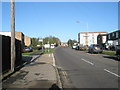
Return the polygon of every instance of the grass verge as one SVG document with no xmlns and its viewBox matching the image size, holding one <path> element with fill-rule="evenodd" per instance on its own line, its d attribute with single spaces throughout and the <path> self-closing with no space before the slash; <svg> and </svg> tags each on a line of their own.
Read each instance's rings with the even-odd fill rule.
<svg viewBox="0 0 120 90">
<path fill-rule="evenodd" d="M 21 54 L 23 55 L 29 55 L 38 51 L 39 50 L 33 50 L 33 52 L 27 52 Z"/>
<path fill-rule="evenodd" d="M 55 48 L 49 48 L 51 49 L 46 49 L 44 50 L 44 54 L 47 54 L 54 53 Z"/>
<path fill-rule="evenodd" d="M 104 55 L 105 54 L 112 55 L 116 55 L 116 51 L 113 51 L 103 50 Z"/>
</svg>

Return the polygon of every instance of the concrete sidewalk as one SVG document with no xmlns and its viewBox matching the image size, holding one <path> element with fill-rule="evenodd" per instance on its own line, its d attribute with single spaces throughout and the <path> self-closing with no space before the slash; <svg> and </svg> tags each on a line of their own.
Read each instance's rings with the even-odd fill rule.
<svg viewBox="0 0 120 90">
<path fill-rule="evenodd" d="M 38 58 L 37 59 L 32 61 L 31 63 L 26 65 L 22 68 L 7 79 L 3 81 L 2 86 L 4 88 L 8 88 L 8 90 L 11 88 L 51 88 L 53 86 L 57 87 L 58 86 L 59 88 L 63 88 L 62 87 L 59 76 L 58 72 L 55 66 L 55 64 L 54 55 L 52 54 L 46 54 L 42 55 Z"/>
</svg>

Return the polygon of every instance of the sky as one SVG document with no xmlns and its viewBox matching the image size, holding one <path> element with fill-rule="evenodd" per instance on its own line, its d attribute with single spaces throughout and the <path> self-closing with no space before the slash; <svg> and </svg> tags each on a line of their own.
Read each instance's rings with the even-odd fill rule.
<svg viewBox="0 0 120 90">
<path fill-rule="evenodd" d="M 15 31 L 18 32 L 23 32 L 26 36 L 39 38 L 37 37 L 43 38 L 49 36 L 54 36 L 59 38 L 62 42 L 66 42 L 70 39 L 74 39 L 77 40 L 78 33 L 81 32 L 108 32 L 108 33 L 113 31 L 118 30 L 118 2 L 16 2 L 15 5 Z M 10 2 L 2 2 L 2 31 L 11 31 L 10 24 Z"/>
</svg>

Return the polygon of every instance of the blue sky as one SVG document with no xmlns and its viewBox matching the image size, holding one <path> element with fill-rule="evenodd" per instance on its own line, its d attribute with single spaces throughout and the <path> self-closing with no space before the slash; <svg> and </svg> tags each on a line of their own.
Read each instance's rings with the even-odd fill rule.
<svg viewBox="0 0 120 90">
<path fill-rule="evenodd" d="M 68 39 L 76 39 L 77 41 L 77 34 L 80 32 L 87 32 L 85 31 L 94 32 L 110 32 L 114 31 L 118 29 L 118 3 L 116 2 L 16 2 L 15 5 L 15 20 L 16 26 L 15 30 L 18 32 L 23 32 L 26 36 L 35 37 L 42 37 L 42 38 L 52 35 L 50 36 L 55 36 L 59 38 L 60 38 L 60 40 L 64 42 L 68 41 Z M 8 2 L 3 2 L 2 5 L 2 31 L 10 31 L 10 3 Z M 87 28 L 87 22 L 88 24 L 88 31 Z M 79 23 L 76 22 L 79 21 Z"/>
</svg>

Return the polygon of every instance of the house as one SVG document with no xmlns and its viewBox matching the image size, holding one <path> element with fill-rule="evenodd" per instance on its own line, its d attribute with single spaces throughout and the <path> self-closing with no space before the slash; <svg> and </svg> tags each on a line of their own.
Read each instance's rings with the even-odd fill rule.
<svg viewBox="0 0 120 90">
<path fill-rule="evenodd" d="M 107 41 L 112 40 L 113 41 L 113 45 L 120 45 L 120 30 L 118 30 L 107 34 Z"/>
<path fill-rule="evenodd" d="M 100 34 L 107 34 L 107 32 L 81 32 L 79 33 L 78 34 L 78 43 L 83 45 L 90 46 L 92 44 L 97 44 L 97 36 Z M 103 41 L 104 41 L 104 40 L 103 39 Z"/>
<path fill-rule="evenodd" d="M 99 34 L 97 37 L 97 44 L 101 45 L 102 47 L 103 45 L 104 44 L 106 43 L 106 38 L 107 34 Z"/>
<path fill-rule="evenodd" d="M 31 38 L 27 36 L 24 36 L 24 40 L 25 46 L 30 46 L 31 44 Z"/>
<path fill-rule="evenodd" d="M 61 42 L 61 46 L 68 46 L 67 42 Z"/>
</svg>

